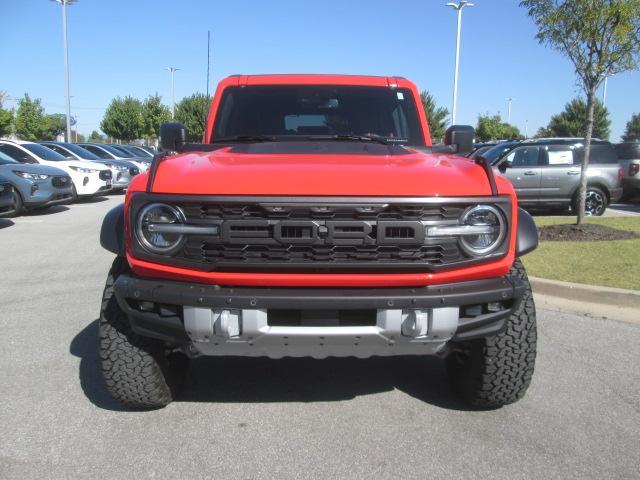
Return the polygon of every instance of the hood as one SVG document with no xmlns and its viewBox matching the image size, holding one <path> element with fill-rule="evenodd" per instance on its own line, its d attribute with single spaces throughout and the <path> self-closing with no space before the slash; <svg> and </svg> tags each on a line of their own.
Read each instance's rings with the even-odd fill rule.
<svg viewBox="0 0 640 480">
<path fill-rule="evenodd" d="M 305 142 L 307 151 L 296 149 L 286 153 L 263 146 L 261 153 L 256 153 L 256 149 L 229 147 L 211 152 L 190 152 L 166 159 L 159 164 L 152 190 L 157 193 L 229 195 L 368 196 L 446 196 L 491 195 L 491 189 L 485 171 L 469 159 L 448 155 L 423 153 L 398 147 L 391 148 L 383 145 L 359 144 L 357 149 L 350 147 L 348 154 L 328 150 L 323 147 L 314 148 L 314 142 Z"/>
<path fill-rule="evenodd" d="M 75 167 L 87 169 L 104 170 L 109 170 L 109 168 L 102 164 L 90 161 L 80 160 L 68 160 L 64 161 L 55 162 L 62 167 Z"/>
<path fill-rule="evenodd" d="M 0 166 L 0 172 L 6 176 L 8 176 L 11 172 L 15 171 L 19 171 L 28 173 L 49 175 L 62 176 L 68 176 L 68 174 L 63 170 L 59 168 L 53 167 L 47 165 L 22 163 L 20 164 L 6 164 Z"/>
</svg>

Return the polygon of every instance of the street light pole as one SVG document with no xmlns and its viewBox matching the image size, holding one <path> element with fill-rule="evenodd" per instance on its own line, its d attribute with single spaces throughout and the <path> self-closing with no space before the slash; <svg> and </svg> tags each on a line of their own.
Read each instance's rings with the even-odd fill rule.
<svg viewBox="0 0 640 480">
<path fill-rule="evenodd" d="M 457 3 L 450 2 L 445 5 L 454 8 L 457 12 L 457 25 L 456 48 L 454 80 L 453 100 L 452 111 L 452 125 L 456 124 L 457 96 L 459 72 L 460 40 L 461 40 L 462 10 L 466 7 L 472 7 L 475 5 L 466 0 L 461 0 Z"/>
<path fill-rule="evenodd" d="M 66 113 L 66 141 L 71 141 L 71 118 L 70 95 L 69 67 L 68 56 L 67 24 L 66 6 L 77 2 L 77 0 L 52 0 L 62 5 L 63 38 L 64 57 L 65 83 Z"/>
<path fill-rule="evenodd" d="M 508 124 L 511 124 L 511 118 L 512 104 L 513 98 L 509 97 L 510 98 L 506 98 L 506 99 L 508 103 Z"/>
<path fill-rule="evenodd" d="M 176 118 L 175 117 L 175 88 L 174 75 L 176 71 L 180 70 L 179 68 L 173 67 L 165 67 L 165 70 L 169 71 L 171 74 L 171 111 L 172 119 Z"/>
</svg>

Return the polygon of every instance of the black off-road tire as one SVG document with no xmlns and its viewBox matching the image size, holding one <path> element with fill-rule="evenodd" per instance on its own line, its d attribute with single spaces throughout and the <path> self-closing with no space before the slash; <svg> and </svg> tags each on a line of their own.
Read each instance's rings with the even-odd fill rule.
<svg viewBox="0 0 640 480">
<path fill-rule="evenodd" d="M 506 329 L 501 333 L 485 338 L 473 340 L 455 345 L 457 349 L 446 358 L 447 373 L 453 388 L 459 394 L 471 405 L 478 408 L 494 409 L 516 402 L 524 396 L 530 384 L 535 366 L 537 336 L 536 325 L 536 312 L 531 289 L 525 269 L 518 258 L 510 273 L 526 283 L 526 291 L 517 310 L 507 320 Z"/>
<path fill-rule="evenodd" d="M 100 352 L 103 376 L 108 390 L 113 397 L 129 408 L 138 409 L 150 409 L 163 407 L 170 403 L 182 387 L 189 360 L 181 353 L 170 353 L 170 348 L 161 341 L 141 336 L 133 332 L 126 315 L 119 306 L 114 294 L 113 286 L 117 276 L 129 270 L 125 258 L 118 257 L 114 262 L 108 276 L 103 296 L 100 317 Z"/>
</svg>

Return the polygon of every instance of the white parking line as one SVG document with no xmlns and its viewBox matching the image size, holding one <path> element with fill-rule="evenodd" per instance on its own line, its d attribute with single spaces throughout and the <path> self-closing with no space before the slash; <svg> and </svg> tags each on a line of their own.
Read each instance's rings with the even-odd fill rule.
<svg viewBox="0 0 640 480">
<path fill-rule="evenodd" d="M 41 223 L 45 220 L 41 219 L 35 219 L 21 218 L 15 219 L 15 218 L 10 220 L 14 223 Z"/>
</svg>

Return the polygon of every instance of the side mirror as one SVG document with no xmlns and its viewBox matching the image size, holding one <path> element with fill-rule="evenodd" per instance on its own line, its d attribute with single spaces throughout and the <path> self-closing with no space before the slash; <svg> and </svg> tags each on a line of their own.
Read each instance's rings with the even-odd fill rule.
<svg viewBox="0 0 640 480">
<path fill-rule="evenodd" d="M 176 122 L 167 122 L 160 125 L 160 144 L 163 150 L 172 151 L 179 151 L 186 142 L 187 138 L 187 132 L 186 128 L 182 123 Z"/>
<path fill-rule="evenodd" d="M 500 172 L 504 174 L 506 171 L 508 167 L 508 163 L 506 161 L 499 164 L 498 169 Z"/>
<path fill-rule="evenodd" d="M 453 147 L 456 153 L 468 153 L 473 151 L 473 141 L 475 137 L 475 131 L 473 127 L 464 125 L 453 125 L 446 130 L 444 143 Z"/>
</svg>

